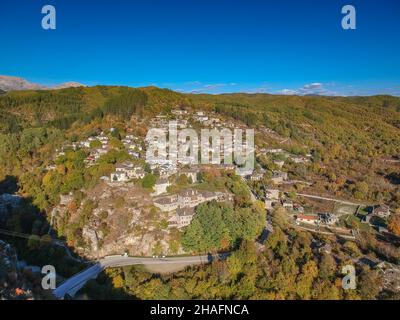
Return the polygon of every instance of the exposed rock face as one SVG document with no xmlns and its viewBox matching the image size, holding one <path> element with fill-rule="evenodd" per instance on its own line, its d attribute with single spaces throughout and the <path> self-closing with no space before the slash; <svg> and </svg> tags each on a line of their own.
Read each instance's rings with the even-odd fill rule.
<svg viewBox="0 0 400 320">
<path fill-rule="evenodd" d="M 56 222 L 55 228 L 59 227 L 61 223 L 65 223 L 65 217 L 69 216 L 67 224 L 72 225 L 84 215 L 88 215 L 88 220 L 82 228 L 83 245 L 71 244 L 75 247 L 79 246 L 78 251 L 89 258 L 118 254 L 129 253 L 130 255 L 149 256 L 156 254 L 170 254 L 169 248 L 170 232 L 167 222 L 169 218 L 168 213 L 163 213 L 153 206 L 153 201 L 148 192 L 132 183 L 111 183 L 102 182 L 97 184 L 95 188 L 87 192 L 80 204 L 73 204 L 73 199 L 63 198 L 63 203 L 53 210 Z M 91 213 L 85 212 L 85 204 L 91 202 Z M 75 211 L 70 209 L 78 207 Z"/>
<path fill-rule="evenodd" d="M 400 292 L 400 268 L 396 265 L 385 262 L 382 262 L 377 265 L 378 270 L 380 270 L 382 274 L 383 284 L 383 288 L 389 291 L 396 292 Z"/>
<path fill-rule="evenodd" d="M 8 76 L 0 76 L 0 90 L 4 91 L 25 90 L 41 90 L 58 89 L 85 86 L 81 84 L 76 82 L 68 82 L 55 86 L 51 87 L 42 85 L 36 83 L 32 83 L 23 78 Z"/>
<path fill-rule="evenodd" d="M 88 227 L 84 227 L 82 231 L 82 234 L 83 238 L 87 240 L 90 247 L 95 251 L 97 251 L 99 246 L 97 233 L 96 230 L 92 229 Z"/>
<path fill-rule="evenodd" d="M 37 90 L 44 89 L 45 87 L 38 84 L 28 82 L 28 81 L 22 78 L 17 77 L 5 76 L 0 76 L 0 89 L 5 90 L 3 91 L 22 90 Z"/>
</svg>

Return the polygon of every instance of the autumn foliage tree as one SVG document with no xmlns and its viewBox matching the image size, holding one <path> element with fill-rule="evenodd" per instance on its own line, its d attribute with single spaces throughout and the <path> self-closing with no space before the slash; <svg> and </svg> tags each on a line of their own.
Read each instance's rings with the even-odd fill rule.
<svg viewBox="0 0 400 320">
<path fill-rule="evenodd" d="M 400 209 L 398 209 L 395 214 L 392 215 L 389 220 L 388 226 L 389 230 L 395 234 L 395 235 L 400 236 Z"/>
</svg>

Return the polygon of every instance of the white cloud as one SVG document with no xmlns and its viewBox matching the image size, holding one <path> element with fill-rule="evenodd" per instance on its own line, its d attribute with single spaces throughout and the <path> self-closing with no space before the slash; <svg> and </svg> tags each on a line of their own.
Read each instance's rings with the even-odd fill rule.
<svg viewBox="0 0 400 320">
<path fill-rule="evenodd" d="M 299 91 L 291 89 L 282 89 L 284 90 L 280 90 L 279 93 L 285 95 L 296 95 L 300 94 Z"/>
<path fill-rule="evenodd" d="M 322 89 L 323 85 L 322 83 L 310 83 L 312 84 L 308 84 L 304 85 L 303 90 L 318 90 Z"/>
<path fill-rule="evenodd" d="M 315 82 L 316 83 L 312 83 L 304 85 L 299 91 L 300 91 L 302 95 L 330 95 L 328 96 L 336 95 L 336 92 L 326 89 L 325 85 L 323 83 Z"/>
<path fill-rule="evenodd" d="M 306 84 L 303 86 L 299 88 L 295 88 L 289 89 L 288 88 L 278 91 L 279 94 L 288 95 L 320 95 L 333 96 L 338 95 L 337 92 L 333 91 L 330 90 L 325 87 L 325 84 L 317 82 L 313 82 L 315 83 Z M 330 86 L 332 86 L 331 83 Z"/>
</svg>

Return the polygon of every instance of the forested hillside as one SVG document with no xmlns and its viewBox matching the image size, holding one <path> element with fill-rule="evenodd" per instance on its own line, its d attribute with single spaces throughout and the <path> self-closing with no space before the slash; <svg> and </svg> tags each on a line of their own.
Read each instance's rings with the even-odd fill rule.
<svg viewBox="0 0 400 320">
<path fill-rule="evenodd" d="M 400 98 L 388 96 L 358 97 L 335 97 L 281 96 L 261 94 L 186 95 L 154 87 L 138 88 L 95 86 L 46 91 L 16 91 L 0 95 L 0 179 L 8 175 L 20 176 L 33 168 L 36 170 L 47 161 L 54 151 L 66 139 L 74 140 L 92 128 L 101 126 L 104 121 L 115 124 L 122 123 L 133 117 L 138 123 L 161 113 L 168 114 L 171 108 L 188 108 L 215 111 L 227 119 L 235 119 L 255 128 L 268 127 L 284 138 L 290 138 L 290 146 L 296 149 L 298 153 L 314 152 L 315 157 L 322 161 L 321 166 L 313 168 L 317 171 L 323 167 L 334 170 L 336 175 L 351 176 L 360 173 L 367 175 L 369 168 L 379 167 L 378 160 L 383 157 L 397 157 L 400 153 Z M 146 126 L 142 126 L 142 134 L 145 134 Z M 261 141 L 268 141 L 261 136 Z"/>
<path fill-rule="evenodd" d="M 157 115 L 171 116 L 171 110 L 176 108 L 217 113 L 226 122 L 246 125 L 257 130 L 256 143 L 259 147 L 278 147 L 299 155 L 312 154 L 312 162 L 308 164 L 287 164 L 285 169 L 293 179 L 308 179 L 312 181 L 314 190 L 331 192 L 340 197 L 356 199 L 374 203 L 383 201 L 397 208 L 400 201 L 399 174 L 392 166 L 385 166 L 384 159 L 398 159 L 400 152 L 400 98 L 388 96 L 354 97 L 280 96 L 264 94 L 239 94 L 205 95 L 183 94 L 155 87 L 137 88 L 96 86 L 56 90 L 0 92 L 0 193 L 9 191 L 10 181 L 17 185 L 15 191 L 26 199 L 27 207 L 9 218 L 6 228 L 30 234 L 45 234 L 50 219 L 49 212 L 60 200 L 60 195 L 72 192 L 76 200 L 83 196 L 81 191 L 93 188 L 102 176 L 110 174 L 117 163 L 126 160 L 129 155 L 119 146 L 128 126 L 139 136 L 144 136 L 149 127 L 149 121 Z M 168 276 L 160 279 L 134 270 L 114 270 L 109 273 L 114 288 L 123 287 L 124 291 L 141 298 L 259 298 L 268 299 L 299 298 L 304 299 L 375 298 L 379 294 L 376 290 L 377 274 L 362 270 L 362 281 L 366 288 L 351 295 L 342 291 L 337 281 L 339 267 L 331 257 L 309 249 L 316 239 L 303 232 L 295 232 L 285 225 L 278 211 L 272 219 L 276 232 L 268 240 L 264 254 L 256 257 L 254 245 L 241 241 L 255 238 L 263 222 L 262 209 L 236 203 L 235 209 L 215 204 L 200 206 L 192 225 L 182 236 L 182 244 L 188 251 L 216 250 L 220 248 L 241 247 L 228 261 L 179 273 L 176 277 Z M 116 129 L 110 133 L 110 143 L 116 148 L 99 160 L 97 166 L 85 167 L 84 161 L 87 156 L 83 150 L 68 151 L 56 160 L 53 154 L 66 142 L 73 142 L 90 137 L 110 128 Z M 389 245 L 378 246 L 373 239 L 366 238 L 359 248 L 395 262 L 399 259 L 398 250 Z M 331 242 L 343 262 L 349 254 L 361 256 L 358 247 L 350 243 L 337 244 Z M 29 239 L 30 251 L 24 253 L 24 257 L 47 257 L 50 252 Z M 87 221 L 84 215 L 78 219 L 77 227 L 67 238 L 71 240 Z M 271 171 L 276 167 L 268 160 L 257 158 L 258 163 Z M 249 228 L 240 229 L 234 222 L 238 220 L 248 221 Z M 88 287 L 92 298 L 104 291 Z M 207 188 L 221 180 L 212 178 Z M 216 232 L 206 234 L 201 233 L 211 228 Z M 53 162 L 56 170 L 47 170 Z M 136 283 L 147 289 L 139 291 Z M 236 194 L 244 194 L 240 188 Z M 317 241 L 330 242 L 324 238 Z M 24 242 L 19 250 L 23 252 Z M 254 189 L 259 190 L 255 182 Z"/>
<path fill-rule="evenodd" d="M 192 101 L 212 108 L 221 113 L 241 120 L 250 126 L 266 126 L 273 129 L 283 136 L 296 139 L 307 145 L 314 145 L 321 144 L 325 149 L 338 143 L 343 151 L 354 152 L 359 152 L 363 155 L 371 156 L 381 154 L 397 155 L 400 151 L 400 147 L 398 143 L 400 136 L 399 128 L 400 114 L 400 99 L 389 96 L 359 97 L 350 97 L 346 98 L 340 97 L 281 96 L 261 94 L 228 94 L 216 96 L 202 95 L 192 96 Z"/>
</svg>

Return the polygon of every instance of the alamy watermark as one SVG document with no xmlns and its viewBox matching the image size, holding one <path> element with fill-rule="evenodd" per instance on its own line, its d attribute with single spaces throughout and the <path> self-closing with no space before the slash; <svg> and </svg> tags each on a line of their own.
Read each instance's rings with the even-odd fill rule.
<svg viewBox="0 0 400 320">
<path fill-rule="evenodd" d="M 345 15 L 341 21 L 341 25 L 344 30 L 356 30 L 356 8 L 352 5 L 346 5 L 341 8 L 341 13 Z M 42 7 L 41 13 L 45 15 L 42 19 L 41 24 L 44 30 L 56 30 L 56 10 L 55 6 L 51 5 L 46 5 Z"/>
<path fill-rule="evenodd" d="M 342 288 L 346 290 L 352 289 L 352 290 L 356 289 L 356 274 L 355 267 L 352 265 L 344 265 L 342 269 L 342 274 L 346 274 L 345 275 L 342 280 Z"/>
<path fill-rule="evenodd" d="M 41 13 L 46 15 L 42 18 L 41 24 L 43 29 L 46 30 L 55 30 L 56 28 L 56 8 L 52 5 L 46 5 L 42 7 Z"/>
<path fill-rule="evenodd" d="M 178 130 L 177 121 L 169 121 L 168 130 L 159 128 L 153 128 L 148 131 L 146 138 L 148 145 L 146 153 L 146 162 L 150 164 L 166 164 L 177 165 L 177 163 L 191 165 L 200 164 L 218 164 L 235 165 L 237 174 L 242 175 L 252 174 L 254 167 L 254 129 L 236 129 L 232 130 L 227 128 L 217 129 L 201 129 L 200 140 L 198 134 L 195 130 L 190 128 Z M 245 131 L 246 137 L 245 144 L 243 141 L 243 131 Z"/>
<path fill-rule="evenodd" d="M 342 19 L 341 24 L 343 29 L 346 30 L 355 30 L 356 28 L 356 10 L 354 6 L 352 5 L 346 5 L 342 7 L 342 14 L 346 14 L 345 15 Z"/>
<path fill-rule="evenodd" d="M 43 289 L 46 290 L 52 290 L 56 289 L 56 270 L 54 266 L 50 265 L 46 265 L 42 267 L 41 273 L 45 275 L 42 279 L 41 284 Z"/>
</svg>

